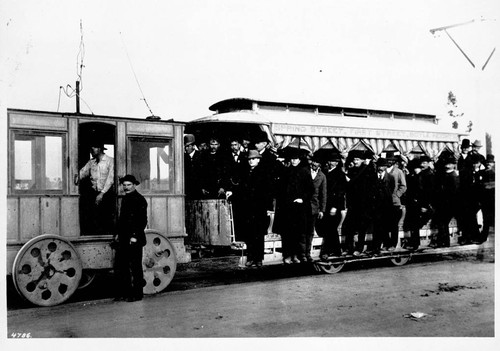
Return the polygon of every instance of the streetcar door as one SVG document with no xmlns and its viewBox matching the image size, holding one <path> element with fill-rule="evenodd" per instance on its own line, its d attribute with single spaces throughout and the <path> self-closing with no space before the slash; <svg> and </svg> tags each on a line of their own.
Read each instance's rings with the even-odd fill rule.
<svg viewBox="0 0 500 351">
<path fill-rule="evenodd" d="M 104 147 L 105 160 L 112 163 L 113 181 L 113 185 L 96 204 L 96 198 L 100 189 L 95 189 L 101 187 L 92 183 L 90 176 L 80 177 L 78 184 L 79 190 L 79 210 L 81 235 L 113 235 L 115 226 L 117 202 L 116 199 L 116 175 L 114 171 L 116 168 L 115 148 L 116 138 L 116 128 L 114 125 L 100 122 L 85 122 L 79 124 L 78 137 L 78 170 L 82 170 L 90 160 L 94 158 L 91 152 L 91 146 L 97 142 L 101 143 Z"/>
</svg>

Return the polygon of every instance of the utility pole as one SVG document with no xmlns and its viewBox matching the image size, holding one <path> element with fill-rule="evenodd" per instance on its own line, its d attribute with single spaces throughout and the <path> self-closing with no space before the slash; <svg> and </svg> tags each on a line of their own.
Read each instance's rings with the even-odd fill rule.
<svg viewBox="0 0 500 351">
<path fill-rule="evenodd" d="M 80 114 L 80 83 L 77 79 L 76 84 L 76 90 L 75 88 L 76 94 L 76 113 L 79 114 Z"/>
</svg>

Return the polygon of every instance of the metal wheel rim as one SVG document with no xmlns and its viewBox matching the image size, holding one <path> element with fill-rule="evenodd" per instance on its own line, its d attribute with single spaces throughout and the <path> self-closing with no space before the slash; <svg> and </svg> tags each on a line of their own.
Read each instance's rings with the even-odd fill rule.
<svg viewBox="0 0 500 351">
<path fill-rule="evenodd" d="M 143 262 L 144 284 L 143 293 L 149 295 L 159 293 L 169 285 L 175 274 L 177 262 L 175 249 L 169 240 L 164 236 L 155 232 L 146 232 L 146 244 L 143 249 Z"/>
<path fill-rule="evenodd" d="M 402 257 L 392 258 L 390 259 L 393 264 L 397 266 L 401 266 L 406 264 L 410 259 L 410 257 L 408 256 L 400 256 Z"/>
<path fill-rule="evenodd" d="M 14 260 L 12 272 L 13 281 L 16 289 L 21 296 L 33 304 L 41 306 L 51 306 L 59 304 L 70 298 L 73 293 L 77 290 L 82 274 L 82 264 L 77 251 L 69 241 L 57 235 L 46 234 L 34 238 L 28 241 L 17 254 Z"/>
<path fill-rule="evenodd" d="M 344 266 L 344 263 L 339 263 L 335 264 L 334 263 L 327 265 L 323 264 L 317 265 L 320 269 L 322 271 L 325 273 L 330 274 L 332 274 L 340 272 Z"/>
<path fill-rule="evenodd" d="M 78 289 L 83 289 L 87 287 L 92 283 L 95 278 L 97 273 L 93 270 L 90 270 L 84 269 L 82 273 L 82 277 L 79 284 Z"/>
</svg>

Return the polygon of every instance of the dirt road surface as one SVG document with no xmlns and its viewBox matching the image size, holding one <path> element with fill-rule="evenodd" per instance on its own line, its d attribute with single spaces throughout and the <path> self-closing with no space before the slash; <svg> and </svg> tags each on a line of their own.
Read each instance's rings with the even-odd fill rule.
<svg viewBox="0 0 500 351">
<path fill-rule="evenodd" d="M 385 266 L 373 269 L 348 271 L 332 275 L 312 275 L 230 285 L 206 287 L 184 291 L 173 291 L 146 298 L 139 302 L 113 302 L 110 298 L 87 302 L 76 302 L 48 308 L 32 308 L 7 311 L 8 338 L 17 333 L 28 333 L 33 338 L 142 338 L 269 337 L 475 337 L 493 338 L 494 334 L 494 264 L 490 261 L 470 259 L 413 263 L 402 267 Z"/>
</svg>

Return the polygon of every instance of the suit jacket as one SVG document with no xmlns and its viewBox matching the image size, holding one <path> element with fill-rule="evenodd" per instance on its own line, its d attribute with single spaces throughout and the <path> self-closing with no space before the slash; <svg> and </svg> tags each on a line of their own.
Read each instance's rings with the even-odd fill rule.
<svg viewBox="0 0 500 351">
<path fill-rule="evenodd" d="M 393 205 L 393 194 L 395 190 L 396 186 L 396 182 L 395 178 L 392 174 L 388 172 L 384 172 L 382 179 L 377 175 L 376 189 L 375 194 L 375 206 L 376 212 L 387 212 L 387 209 Z"/>
<path fill-rule="evenodd" d="M 317 174 L 313 181 L 313 185 L 314 189 L 313 194 L 311 200 L 311 204 L 312 214 L 315 215 L 321 212 L 326 212 L 327 194 L 327 181 L 326 177 L 323 172 L 319 169 Z"/>
<path fill-rule="evenodd" d="M 188 154 L 185 153 L 185 188 L 187 198 L 190 199 L 199 198 L 201 195 L 201 184 L 200 186 L 201 178 L 201 153 L 195 150 L 192 157 Z"/>
<path fill-rule="evenodd" d="M 338 166 L 331 171 L 326 171 L 327 187 L 327 200 L 326 211 L 330 211 L 332 208 L 336 208 L 338 212 L 346 208 L 346 196 L 347 180 L 346 175 L 342 169 L 342 168 Z"/>
<path fill-rule="evenodd" d="M 401 206 L 401 198 L 406 191 L 407 185 L 406 186 L 406 181 L 404 173 L 396 166 L 394 165 L 389 173 L 394 177 L 395 185 L 394 192 L 393 190 L 392 197 L 392 201 L 394 206 Z"/>
<path fill-rule="evenodd" d="M 143 196 L 136 191 L 134 191 L 125 195 L 122 200 L 120 209 L 120 213 L 117 226 L 119 242 L 124 245 L 129 242 L 130 238 L 135 237 L 139 243 L 143 246 L 146 244 L 146 239 L 144 230 L 147 224 L 147 202 Z"/>
<path fill-rule="evenodd" d="M 346 200 L 347 208 L 357 213 L 362 212 L 369 216 L 373 210 L 375 203 L 374 201 L 375 197 L 375 190 L 377 177 L 371 165 L 365 165 L 363 164 L 359 167 L 354 167 L 350 168 L 348 174 L 349 179 L 346 195 Z"/>
</svg>

